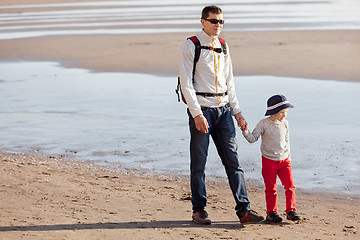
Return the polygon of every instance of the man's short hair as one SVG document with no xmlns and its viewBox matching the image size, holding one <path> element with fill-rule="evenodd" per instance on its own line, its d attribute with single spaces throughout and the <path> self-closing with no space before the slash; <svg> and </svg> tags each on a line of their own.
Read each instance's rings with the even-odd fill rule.
<svg viewBox="0 0 360 240">
<path fill-rule="evenodd" d="M 209 13 L 218 14 L 222 14 L 223 12 L 221 8 L 217 6 L 213 5 L 208 6 L 204 7 L 203 11 L 202 9 L 202 14 L 201 18 L 203 19 L 207 19 L 209 15 Z"/>
</svg>

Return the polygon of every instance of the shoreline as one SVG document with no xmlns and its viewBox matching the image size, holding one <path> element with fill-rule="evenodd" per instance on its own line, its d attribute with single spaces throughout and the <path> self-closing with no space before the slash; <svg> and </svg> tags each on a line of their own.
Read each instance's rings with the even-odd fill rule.
<svg viewBox="0 0 360 240">
<path fill-rule="evenodd" d="M 153 176 L 139 175 L 129 172 L 110 171 L 98 166 L 92 165 L 85 161 L 61 158 L 39 154 L 22 154 L 0 153 L 1 168 L 0 180 L 1 199 L 0 237 L 6 239 L 61 239 L 65 238 L 78 239 L 113 239 L 119 236 L 126 238 L 135 237 L 139 239 L 197 239 L 202 238 L 235 239 L 244 234 L 250 239 L 268 238 L 285 239 L 296 232 L 297 237 L 303 239 L 357 239 L 359 230 L 360 198 L 322 193 L 315 193 L 298 190 L 297 195 L 298 212 L 305 219 L 296 223 L 285 220 L 280 224 L 252 224 L 241 226 L 235 216 L 233 199 L 227 182 L 207 179 L 208 199 L 208 211 L 213 221 L 211 226 L 202 226 L 191 222 L 191 213 L 190 192 L 188 179 L 164 175 Z M 249 196 L 253 209 L 264 215 L 265 209 L 264 190 L 247 182 Z M 283 191 L 279 189 L 279 213 L 283 216 L 284 200 Z"/>
<path fill-rule="evenodd" d="M 130 175 L 148 178 L 162 178 L 177 179 L 183 181 L 188 181 L 189 176 L 189 172 L 183 171 L 185 170 L 179 171 L 171 170 L 165 173 L 164 170 L 159 170 L 143 167 L 131 167 L 120 165 L 118 165 L 114 162 L 103 160 L 90 160 L 83 157 L 78 157 L 74 154 L 51 154 L 36 150 L 34 153 L 23 151 L 0 150 L 0 157 L 9 155 L 22 156 L 36 156 L 45 159 L 50 159 L 60 160 L 67 164 L 80 164 L 86 168 L 88 167 L 96 169 L 101 171 L 110 173 Z M 333 196 L 338 199 L 343 199 L 352 198 L 360 200 L 360 193 L 354 192 L 345 192 L 335 188 L 332 192 L 330 188 L 321 191 L 319 187 L 312 189 L 300 187 L 296 186 L 296 191 L 299 191 L 303 193 L 329 197 L 329 196 Z M 265 190 L 265 187 L 261 176 L 259 179 L 247 176 L 245 169 L 245 178 L 247 183 L 251 188 L 255 188 Z M 207 181 L 221 183 L 227 185 L 228 178 L 224 175 L 224 176 L 212 173 L 207 173 L 206 176 Z M 283 192 L 282 185 L 278 182 L 278 191 Z"/>
<path fill-rule="evenodd" d="M 225 31 L 220 35 L 228 42 L 235 76 L 271 76 L 305 78 L 325 80 L 360 82 L 360 70 L 357 65 L 360 61 L 360 31 L 354 30 L 330 30 L 274 31 L 230 32 Z M 177 76 L 178 72 L 179 52 L 184 41 L 187 37 L 196 33 L 165 33 L 161 34 L 108 35 L 88 35 L 48 36 L 32 38 L 1 40 L 0 49 L 0 61 L 55 61 L 68 68 L 82 68 L 97 72 L 127 72 Z"/>
</svg>

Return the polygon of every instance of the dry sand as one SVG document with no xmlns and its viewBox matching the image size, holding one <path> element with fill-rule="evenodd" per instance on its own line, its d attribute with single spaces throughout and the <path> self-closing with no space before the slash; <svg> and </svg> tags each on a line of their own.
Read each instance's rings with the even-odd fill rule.
<svg viewBox="0 0 360 240">
<path fill-rule="evenodd" d="M 360 30 L 310 31 L 261 31 L 239 32 L 228 32 L 225 26 L 221 36 L 229 43 L 234 69 L 234 74 L 239 76 L 254 75 L 270 75 L 344 81 L 360 81 Z M 130 72 L 139 72 L 157 74 L 178 75 L 179 51 L 186 38 L 197 33 L 170 33 L 168 34 L 99 35 L 51 36 L 20 39 L 0 40 L 0 61 L 59 61 L 63 66 L 90 69 L 95 71 Z M 2 0 L 0 6 L 43 3 L 56 3 L 60 0 Z M 19 13 L 29 11 L 27 8 L 1 9 L 2 13 Z M 54 9 L 42 7 L 44 8 L 32 8 L 31 11 L 49 11 Z M 59 2 L 77 2 L 80 0 L 63 0 Z M 17 26 L 8 22 L 2 26 Z M 87 7 L 73 7 L 70 9 L 82 9 Z M 199 32 L 201 27 L 199 23 Z M 75 30 L 72 26 L 70 29 Z"/>
<path fill-rule="evenodd" d="M 222 37 L 229 43 L 234 69 L 234 74 L 238 76 L 255 75 L 268 75 L 344 81 L 360 81 L 360 31 L 274 31 L 252 32 L 228 32 L 224 30 Z M 0 41 L 0 61 L 59 61 L 64 66 L 90 69 L 95 71 L 116 72 L 139 72 L 155 74 L 177 75 L 180 49 L 187 36 L 196 33 L 172 33 L 174 34 L 118 35 L 50 36 L 46 37 L 4 40 Z"/>
<path fill-rule="evenodd" d="M 297 195 L 298 211 L 305 219 L 297 223 L 286 220 L 280 224 L 251 224 L 240 226 L 234 211 L 234 201 L 227 183 L 210 179 L 207 183 L 209 198 L 207 209 L 214 223 L 209 226 L 202 226 L 191 222 L 191 210 L 189 183 L 188 179 L 180 176 L 152 176 L 128 170 L 117 172 L 91 165 L 89 163 L 52 156 L 0 153 L 0 160 L 0 240 L 19 239 L 164 239 L 359 239 L 360 219 L 360 198 L 355 196 L 313 193 L 298 190 Z M 248 182 L 248 190 L 253 209 L 265 215 L 264 188 Z M 279 210 L 285 210 L 283 191 L 279 191 Z M 279 213 L 285 218 L 284 212 Z"/>
</svg>

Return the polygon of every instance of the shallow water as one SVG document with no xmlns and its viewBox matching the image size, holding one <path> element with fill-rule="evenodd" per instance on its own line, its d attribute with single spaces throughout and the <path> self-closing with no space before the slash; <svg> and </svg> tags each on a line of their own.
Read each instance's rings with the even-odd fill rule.
<svg viewBox="0 0 360 240">
<path fill-rule="evenodd" d="M 121 167 L 145 168 L 154 173 L 169 172 L 188 174 L 189 162 L 189 137 L 185 104 L 179 103 L 175 94 L 176 76 L 165 77 L 143 74 L 117 73 L 93 73 L 87 70 L 62 68 L 55 62 L 17 62 L 15 63 L 0 63 L 0 118 L 1 150 L 13 152 L 31 152 L 38 151 L 83 159 L 98 160 L 100 164 L 111 164 Z M 235 83 L 240 104 L 251 129 L 264 117 L 267 98 L 274 94 L 284 94 L 295 107 L 290 110 L 287 118 L 290 124 L 293 170 L 297 187 L 307 189 L 360 194 L 360 142 L 359 101 L 360 83 L 356 83 L 264 76 L 266 77 L 236 77 Z M 261 180 L 260 143 L 250 144 L 245 141 L 239 130 L 238 135 L 240 156 L 247 178 Z M 211 144 L 206 174 L 225 176 L 224 170 L 214 148 Z"/>
<path fill-rule="evenodd" d="M 168 33 L 181 32 L 197 32 L 201 27 L 199 19 L 202 8 L 210 2 L 202 0 L 187 2 L 175 0 L 168 1 L 145 1 L 108 1 L 30 5 L 8 6 L 0 6 L 0 39 L 8 39 L 34 37 L 54 35 L 112 34 Z M 224 31 L 278 30 L 297 30 L 322 29 L 326 30 L 343 29 L 360 29 L 360 0 L 320 0 L 316 1 L 310 0 L 291 1 L 285 0 L 251 0 L 224 0 L 217 3 L 225 12 L 225 20 Z"/>
</svg>

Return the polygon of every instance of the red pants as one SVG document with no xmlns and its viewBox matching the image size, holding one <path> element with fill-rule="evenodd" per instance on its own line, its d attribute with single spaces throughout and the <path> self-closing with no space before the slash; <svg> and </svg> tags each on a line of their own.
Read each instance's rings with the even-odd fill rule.
<svg viewBox="0 0 360 240">
<path fill-rule="evenodd" d="M 262 175 L 264 180 L 265 186 L 265 194 L 266 198 L 267 214 L 271 212 L 277 212 L 277 177 L 278 175 L 285 190 L 286 204 L 286 213 L 292 211 L 296 211 L 295 194 L 295 187 L 292 172 L 291 162 L 289 158 L 279 161 L 274 161 L 266 158 L 262 155 Z"/>
</svg>

